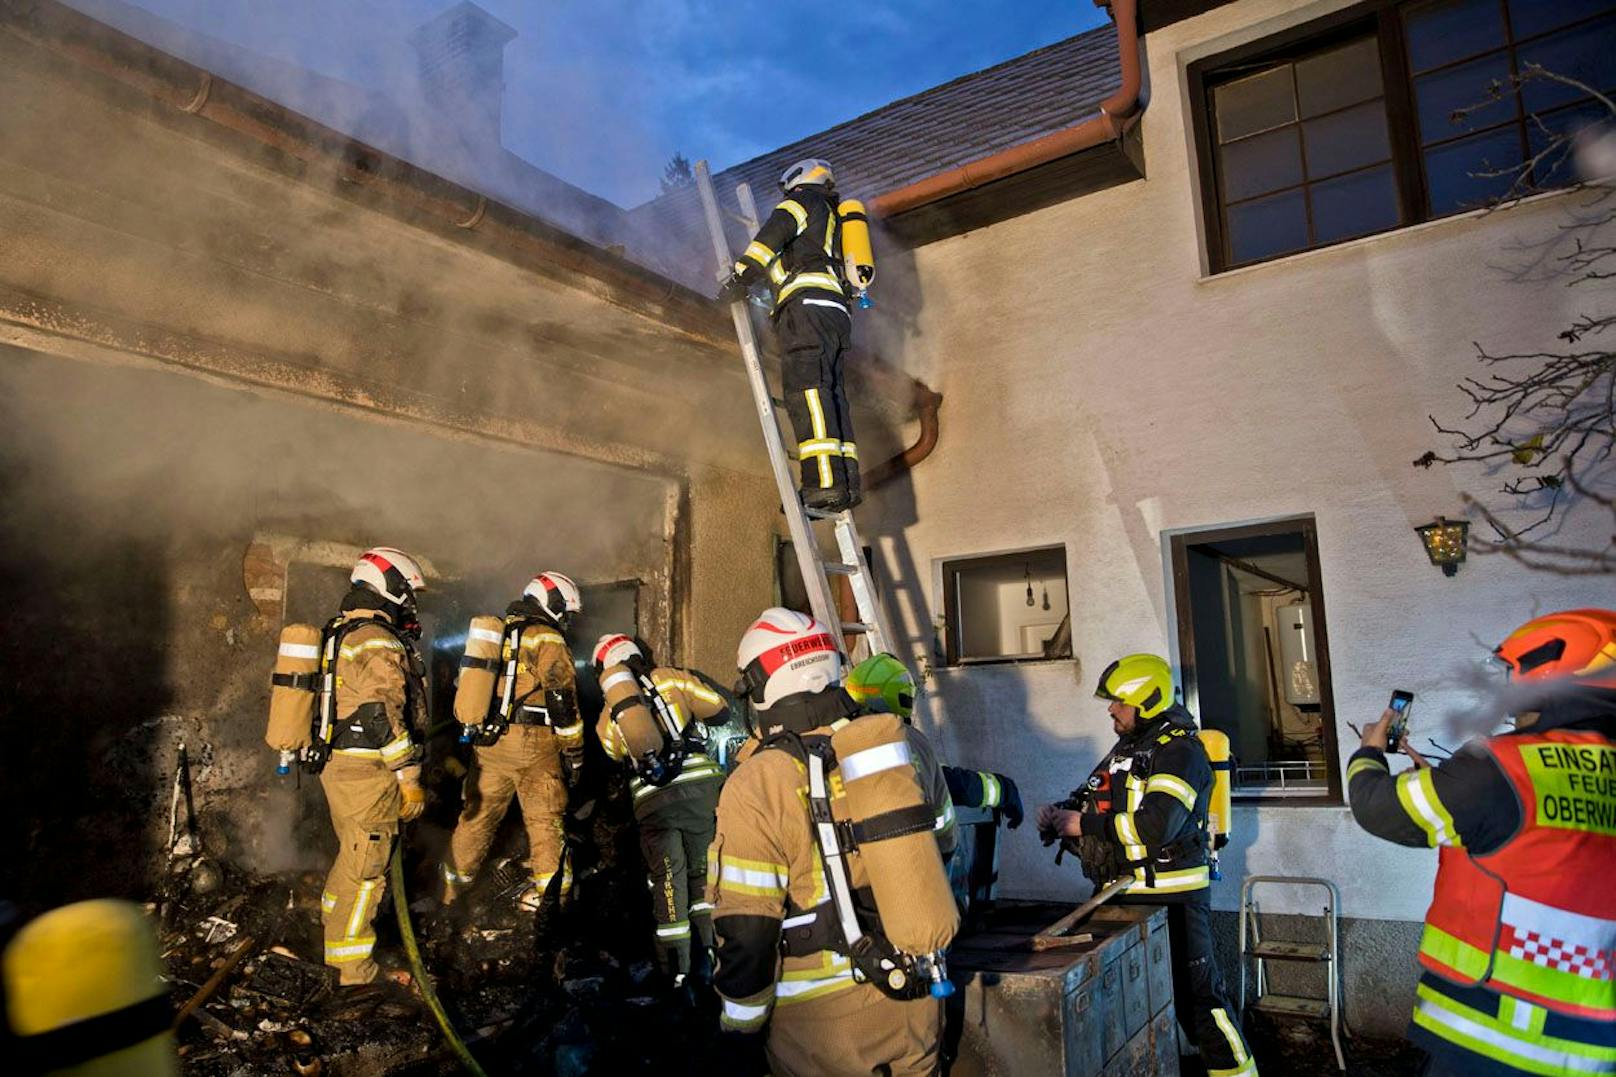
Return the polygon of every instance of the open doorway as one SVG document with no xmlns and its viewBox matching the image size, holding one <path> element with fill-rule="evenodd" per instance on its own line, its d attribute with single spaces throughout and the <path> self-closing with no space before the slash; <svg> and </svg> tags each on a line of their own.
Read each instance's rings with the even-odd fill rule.
<svg viewBox="0 0 1616 1077">
<path fill-rule="evenodd" d="M 1179 534 L 1170 539 L 1185 701 L 1205 726 L 1228 734 L 1234 757 L 1234 793 L 1237 797 L 1325 803 L 1341 803 L 1327 636 L 1314 521 L 1308 517 L 1268 523 Z"/>
</svg>

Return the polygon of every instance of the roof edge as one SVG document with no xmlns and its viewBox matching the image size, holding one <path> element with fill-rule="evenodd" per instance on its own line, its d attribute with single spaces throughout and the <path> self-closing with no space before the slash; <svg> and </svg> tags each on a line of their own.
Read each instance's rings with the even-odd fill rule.
<svg viewBox="0 0 1616 1077">
<path fill-rule="evenodd" d="M 160 121 L 175 125 L 204 121 L 214 128 L 211 139 L 256 145 L 306 182 L 313 169 L 343 180 L 339 195 L 470 245 L 635 314 L 656 321 L 700 343 L 727 349 L 731 343 L 728 321 L 707 296 L 547 222 L 360 141 L 138 39 L 56 0 L 0 0 L 0 30 L 66 63 L 95 72 L 106 81 L 150 100 Z M 469 244 L 473 233 L 487 242 Z"/>
<path fill-rule="evenodd" d="M 1138 0 L 1093 0 L 1096 6 L 1108 9 L 1116 30 L 1121 84 L 1116 92 L 1100 104 L 1099 113 L 1077 124 L 944 171 L 875 197 L 869 204 L 870 211 L 877 216 L 890 218 L 949 197 L 1122 137 L 1138 120 L 1142 109 L 1139 46 Z"/>
</svg>

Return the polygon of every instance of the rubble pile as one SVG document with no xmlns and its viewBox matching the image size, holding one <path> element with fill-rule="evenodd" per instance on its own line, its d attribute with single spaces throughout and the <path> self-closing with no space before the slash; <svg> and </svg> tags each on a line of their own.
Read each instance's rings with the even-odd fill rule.
<svg viewBox="0 0 1616 1077">
<path fill-rule="evenodd" d="M 436 904 L 436 850 L 447 834 L 430 822 L 409 833 L 405 851 L 412 920 L 426 968 L 456 1029 L 487 1072 L 565 1077 L 649 1069 L 676 1075 L 701 1068 L 717 1026 L 717 1002 L 708 992 L 676 993 L 653 965 L 649 900 L 625 790 L 608 780 L 568 816 L 568 848 L 577 881 L 570 899 L 532 913 L 516 904 L 527 884 L 527 867 L 517 855 L 491 858 L 475 891 L 450 910 Z M 257 879 L 200 857 L 175 863 L 170 884 L 154 905 L 176 1013 L 183 1073 L 195 1077 L 243 1077 L 248 1074 L 347 1075 L 401 1074 L 416 1077 L 462 1071 L 416 987 L 388 981 L 360 988 L 337 988 L 334 971 L 321 964 L 320 898 L 324 877 L 312 872 Z M 391 892 L 377 921 L 379 959 L 390 974 L 407 969 Z"/>
</svg>

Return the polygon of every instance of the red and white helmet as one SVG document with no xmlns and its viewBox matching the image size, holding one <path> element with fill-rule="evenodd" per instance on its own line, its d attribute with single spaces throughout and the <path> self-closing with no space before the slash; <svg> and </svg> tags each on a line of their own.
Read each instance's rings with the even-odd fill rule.
<svg viewBox="0 0 1616 1077">
<path fill-rule="evenodd" d="M 818 693 L 840 684 L 843 675 L 841 654 L 832 635 L 823 624 L 812 617 L 795 611 L 777 607 L 765 610 L 743 635 L 738 648 L 737 663 L 747 693 L 758 711 L 766 710 L 781 699 L 804 693 Z"/>
<path fill-rule="evenodd" d="M 350 582 L 367 587 L 393 603 L 402 606 L 408 605 L 416 592 L 426 589 L 423 573 L 417 561 L 403 551 L 388 547 L 374 547 L 362 554 L 350 575 Z"/>
<path fill-rule="evenodd" d="M 627 663 L 632 659 L 646 657 L 642 649 L 634 638 L 621 634 L 606 634 L 599 638 L 593 651 L 593 664 L 596 670 L 600 671 L 612 666 Z"/>
<path fill-rule="evenodd" d="M 563 625 L 582 608 L 581 593 L 575 582 L 569 577 L 558 572 L 546 571 L 535 576 L 523 590 L 524 596 L 533 598 L 553 621 Z"/>
</svg>

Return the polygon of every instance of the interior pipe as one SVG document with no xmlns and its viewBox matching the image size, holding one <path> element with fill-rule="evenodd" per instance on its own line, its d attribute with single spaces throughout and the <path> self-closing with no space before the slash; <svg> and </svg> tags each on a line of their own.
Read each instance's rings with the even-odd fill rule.
<svg viewBox="0 0 1616 1077">
<path fill-rule="evenodd" d="M 418 990 L 434 1016 L 446 1041 L 461 1062 L 466 1072 L 477 1077 L 488 1077 L 453 1026 L 437 995 L 423 962 L 412 924 L 404 883 L 403 856 L 403 843 L 401 835 L 395 846 L 390 869 L 396 919 Z"/>
<path fill-rule="evenodd" d="M 878 196 L 868 203 L 871 214 L 888 218 L 1121 137 L 1136 123 L 1141 112 L 1141 75 L 1138 33 L 1137 0 L 1094 0 L 1095 6 L 1109 9 L 1116 27 L 1121 82 L 1116 92 L 1102 102 L 1098 113 L 1077 124 L 937 174 Z"/>
</svg>

